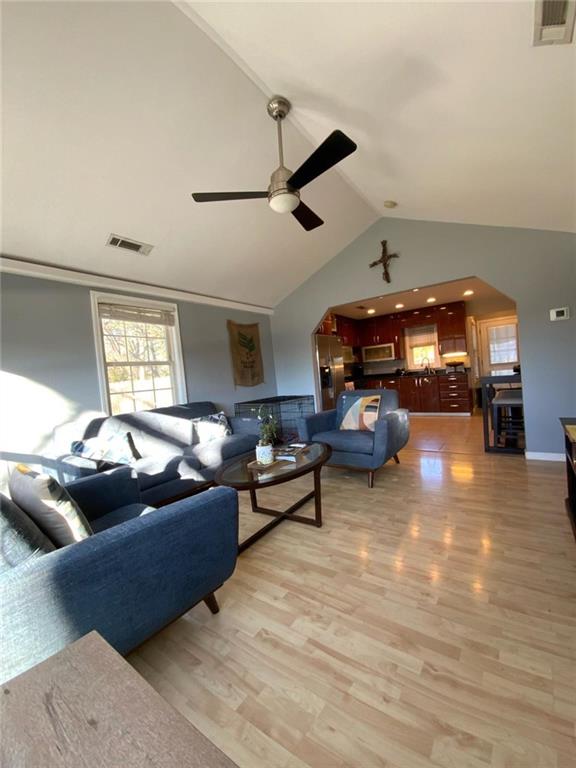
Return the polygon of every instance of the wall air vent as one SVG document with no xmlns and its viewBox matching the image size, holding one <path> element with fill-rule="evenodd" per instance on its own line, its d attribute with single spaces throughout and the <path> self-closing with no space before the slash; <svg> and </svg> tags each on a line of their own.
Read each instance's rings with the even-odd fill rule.
<svg viewBox="0 0 576 768">
<path fill-rule="evenodd" d="M 145 255 L 149 255 L 154 245 L 152 245 L 127 238 L 112 233 L 107 240 L 106 245 L 114 247 L 120 248 Z"/>
<path fill-rule="evenodd" d="M 576 12 L 576 0 L 536 0 L 535 11 L 534 45 L 567 44 L 571 43 L 573 39 L 574 27 Z"/>
</svg>

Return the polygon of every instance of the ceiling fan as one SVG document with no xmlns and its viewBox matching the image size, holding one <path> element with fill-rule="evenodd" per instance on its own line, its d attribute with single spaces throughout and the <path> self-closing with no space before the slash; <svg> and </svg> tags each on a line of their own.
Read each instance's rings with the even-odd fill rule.
<svg viewBox="0 0 576 768">
<path fill-rule="evenodd" d="M 338 163 L 357 149 L 357 145 L 340 130 L 333 131 L 324 141 L 304 162 L 294 173 L 284 166 L 282 135 L 282 121 L 290 111 L 291 105 L 287 99 L 281 96 L 275 96 L 268 102 L 267 109 L 268 113 L 277 123 L 279 166 L 271 175 L 270 185 L 266 191 L 250 191 L 211 193 L 193 193 L 192 197 L 197 202 L 208 202 L 262 198 L 267 198 L 271 209 L 279 213 L 291 213 L 306 231 L 310 231 L 324 223 L 300 198 L 300 190 L 306 185 Z"/>
</svg>

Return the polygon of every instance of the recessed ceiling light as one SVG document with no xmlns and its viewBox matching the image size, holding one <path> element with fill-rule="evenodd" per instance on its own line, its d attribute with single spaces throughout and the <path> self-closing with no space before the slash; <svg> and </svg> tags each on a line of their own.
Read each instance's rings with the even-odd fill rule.
<svg viewBox="0 0 576 768">
<path fill-rule="evenodd" d="M 436 302 L 436 298 L 434 297 L 430 297 L 426 300 L 428 304 L 429 303 L 433 303 Z"/>
<path fill-rule="evenodd" d="M 395 306 L 396 309 L 400 309 L 404 308 L 405 305 L 402 303 L 397 303 Z"/>
<path fill-rule="evenodd" d="M 463 292 L 463 296 L 470 296 L 474 294 L 474 291 L 470 289 L 468 289 Z"/>
<path fill-rule="evenodd" d="M 376 311 L 374 308 L 370 308 L 366 310 L 368 315 L 369 313 L 370 315 L 375 314 L 375 310 Z"/>
<path fill-rule="evenodd" d="M 397 202 L 393 200 L 385 200 L 383 204 L 385 208 L 392 209 L 398 206 Z"/>
<path fill-rule="evenodd" d="M 421 289 L 418 288 L 414 288 L 413 290 L 412 288 L 412 292 L 417 292 Z"/>
</svg>

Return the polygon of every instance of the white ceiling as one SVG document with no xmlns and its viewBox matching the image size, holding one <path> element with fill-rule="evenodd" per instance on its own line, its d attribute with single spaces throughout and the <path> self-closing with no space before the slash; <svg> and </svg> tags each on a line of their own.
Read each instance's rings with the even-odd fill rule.
<svg viewBox="0 0 576 768">
<path fill-rule="evenodd" d="M 266 113 L 266 96 L 209 37 L 171 3 L 125 2 L 3 3 L 3 86 L 2 101 L 3 155 L 2 250 L 4 254 L 271 307 L 311 275 L 377 218 L 372 208 L 333 170 L 306 188 L 303 198 L 325 221 L 325 226 L 307 234 L 292 217 L 274 214 L 263 200 L 198 205 L 189 197 L 192 191 L 265 189 L 277 163 L 275 125 Z M 311 142 L 292 125 L 286 127 L 286 157 L 294 170 L 313 149 Z M 155 245 L 148 257 L 104 246 L 111 232 Z"/>
<path fill-rule="evenodd" d="M 533 3 L 197 3 L 137 2 L 4 3 L 2 9 L 3 79 L 2 104 L 3 153 L 2 250 L 3 254 L 265 306 L 274 306 L 383 214 L 383 199 L 399 200 L 393 216 L 565 230 L 575 229 L 575 46 L 531 47 Z M 359 151 L 305 189 L 304 199 L 327 223 L 306 234 L 291 216 L 275 215 L 262 200 L 195 205 L 190 192 L 264 188 L 277 163 L 275 129 L 265 110 L 267 97 L 277 91 L 292 99 L 295 111 L 286 124 L 286 162 L 293 169 L 337 126 L 359 143 Z M 155 245 L 149 257 L 104 246 L 110 232 Z"/>
<path fill-rule="evenodd" d="M 343 167 L 343 173 L 380 214 L 407 218 L 576 231 L 576 44 L 533 47 L 534 2 L 488 2 L 260 3 L 189 3 L 211 33 L 264 89 L 287 95 L 295 104 L 294 120 L 317 142 L 336 124 L 359 143 L 359 150 Z M 399 207 L 388 213 L 381 205 L 386 198 L 399 201 Z"/>
<path fill-rule="evenodd" d="M 422 309 L 423 318 L 427 308 L 432 306 L 437 307 L 450 302 L 463 301 L 468 305 L 468 314 L 479 316 L 506 311 L 515 313 L 516 305 L 514 301 L 477 277 L 463 279 L 427 286 L 415 286 L 413 290 L 361 299 L 347 304 L 332 307 L 331 312 L 355 319 L 365 319 L 371 316 L 367 313 L 367 309 L 375 309 L 373 315 L 376 316 L 403 311 Z M 473 294 L 469 296 L 463 295 L 466 290 L 472 290 Z M 396 308 L 396 304 L 403 304 L 403 307 Z M 428 298 L 436 300 L 428 304 Z"/>
</svg>

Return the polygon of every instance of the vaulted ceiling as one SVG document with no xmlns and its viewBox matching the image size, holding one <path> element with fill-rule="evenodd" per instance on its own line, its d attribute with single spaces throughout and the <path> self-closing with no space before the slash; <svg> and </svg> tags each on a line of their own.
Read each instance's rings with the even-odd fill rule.
<svg viewBox="0 0 576 768">
<path fill-rule="evenodd" d="M 400 2 L 346 3 L 188 3 L 207 31 L 223 44 L 252 77 L 266 89 L 286 94 L 296 105 L 294 119 L 314 141 L 320 139 L 335 121 L 359 143 L 359 151 L 341 170 L 380 215 L 453 222 L 576 231 L 576 44 L 533 47 L 535 0 L 508 2 L 438 2 Z M 393 212 L 384 210 L 383 201 L 392 199 L 400 203 Z"/>
<path fill-rule="evenodd" d="M 563 230 L 575 230 L 575 46 L 531 47 L 533 3 L 220 3 L 92 2 L 3 3 L 3 190 L 2 253 L 272 307 L 385 212 L 384 199 L 398 200 L 393 216 Z M 305 200 L 327 223 L 309 234 L 290 217 L 277 215 L 261 200 L 198 205 L 191 200 L 190 191 L 263 189 L 277 164 L 275 127 L 266 113 L 267 96 L 279 92 L 291 99 L 295 110 L 286 123 L 286 162 L 293 170 L 334 127 L 344 130 L 360 145 L 357 152 L 305 189 Z M 155 245 L 148 257 L 104 245 L 111 232 Z"/>
</svg>

